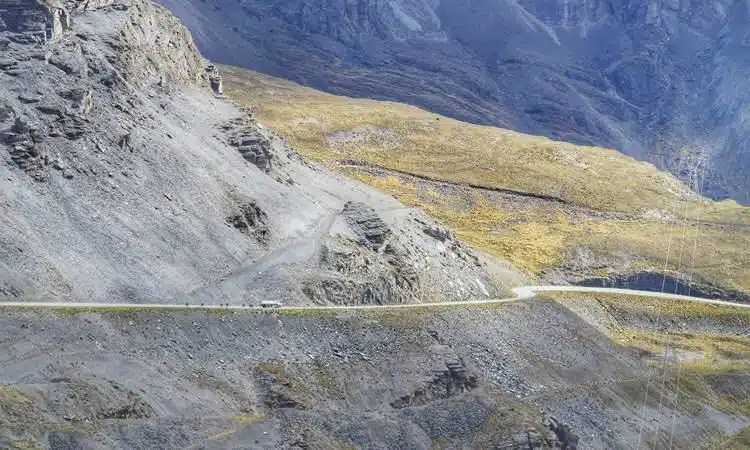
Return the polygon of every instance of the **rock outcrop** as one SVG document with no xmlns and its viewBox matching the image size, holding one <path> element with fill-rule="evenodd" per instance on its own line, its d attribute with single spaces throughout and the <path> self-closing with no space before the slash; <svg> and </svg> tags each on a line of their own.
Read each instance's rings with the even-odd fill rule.
<svg viewBox="0 0 750 450">
<path fill-rule="evenodd" d="M 321 267 L 335 274 L 321 279 L 310 280 L 305 287 L 305 293 L 316 303 L 361 304 L 412 303 L 421 299 L 420 282 L 418 274 L 408 262 L 408 258 L 394 237 L 391 229 L 376 212 L 373 208 L 360 202 L 346 202 L 341 214 L 353 235 L 350 239 L 340 237 L 329 241 L 322 249 L 320 260 Z"/>
<path fill-rule="evenodd" d="M 267 215 L 256 203 L 252 202 L 240 207 L 240 212 L 227 218 L 227 223 L 242 233 L 254 237 L 263 244 L 267 244 L 270 240 L 270 230 L 267 223 Z"/>
<path fill-rule="evenodd" d="M 455 360 L 451 361 L 445 361 L 445 369 L 433 370 L 433 379 L 425 383 L 423 387 L 406 396 L 401 397 L 391 403 L 391 407 L 398 409 L 415 406 L 419 406 L 442 399 L 448 398 L 465 393 L 477 387 L 478 385 L 477 377 L 467 373 L 467 370 L 462 361 Z"/>
<path fill-rule="evenodd" d="M 222 96 L 223 94 L 223 85 L 222 78 L 218 70 L 215 65 L 211 64 L 207 66 L 206 71 L 209 75 L 209 79 L 211 84 L 211 87 L 215 94 Z"/>
</svg>

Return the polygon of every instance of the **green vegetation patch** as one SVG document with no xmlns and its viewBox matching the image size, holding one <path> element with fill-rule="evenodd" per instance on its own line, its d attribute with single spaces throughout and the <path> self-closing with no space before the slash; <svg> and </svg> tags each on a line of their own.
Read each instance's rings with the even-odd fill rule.
<svg viewBox="0 0 750 450">
<path fill-rule="evenodd" d="M 491 448 L 499 442 L 511 438 L 513 432 L 525 431 L 532 428 L 544 437 L 549 431 L 546 426 L 544 414 L 537 408 L 530 404 L 520 402 L 509 398 L 505 398 L 493 395 L 497 404 L 497 408 L 485 418 L 484 422 L 472 432 L 471 443 L 471 448 Z"/>
<path fill-rule="evenodd" d="M 11 449 L 16 450 L 40 450 L 44 448 L 38 442 L 31 440 L 15 440 L 10 443 Z"/>
<path fill-rule="evenodd" d="M 687 319 L 705 317 L 727 317 L 747 320 L 746 324 L 750 325 L 750 308 L 737 307 L 654 297 L 591 292 L 545 292 L 537 296 L 558 300 L 568 301 L 585 300 L 596 300 L 633 313 L 639 313 L 656 316 L 666 315 L 672 317 L 679 317 Z"/>
<path fill-rule="evenodd" d="M 618 345 L 642 350 L 654 358 L 663 359 L 665 347 L 669 346 L 673 361 L 669 364 L 679 363 L 683 368 L 696 372 L 741 372 L 750 370 L 750 336 L 739 334 L 750 322 L 750 309 L 641 296 L 594 293 L 546 292 L 539 295 L 538 299 L 552 299 L 565 302 L 595 300 L 604 306 L 617 325 L 609 327 L 610 336 Z M 712 319 L 728 327 L 739 326 L 738 333 L 727 333 L 694 332 L 690 330 L 691 320 Z M 631 320 L 639 316 L 644 320 L 659 318 L 661 323 L 686 323 L 686 329 L 672 329 L 668 332 L 636 328 L 631 325 Z"/>
<path fill-rule="evenodd" d="M 736 434 L 726 439 L 718 440 L 709 447 L 713 450 L 747 450 L 750 446 L 750 427 L 747 427 Z"/>
<path fill-rule="evenodd" d="M 226 417 L 229 420 L 235 422 L 236 426 L 228 429 L 206 438 L 206 441 L 214 442 L 224 440 L 234 435 L 243 427 L 256 423 L 261 422 L 265 420 L 265 415 L 262 413 L 253 415 L 233 416 Z"/>
<path fill-rule="evenodd" d="M 271 377 L 274 384 L 298 401 L 305 407 L 312 405 L 324 399 L 339 399 L 343 394 L 341 388 L 329 370 L 318 362 L 314 361 L 309 363 L 291 363 L 274 360 L 270 360 L 256 364 L 253 368 L 259 375 Z"/>
<path fill-rule="evenodd" d="M 8 385 L 0 384 L 0 410 L 5 411 L 9 411 L 13 409 L 20 408 L 31 404 L 31 402 L 25 395 Z"/>
<path fill-rule="evenodd" d="M 668 355 L 676 355 L 681 366 L 689 370 L 711 373 L 716 372 L 741 372 L 750 370 L 750 337 L 744 337 L 732 335 L 701 333 L 685 333 L 675 332 L 668 335 L 664 333 L 626 328 L 621 328 L 612 331 L 613 340 L 619 344 L 628 347 L 642 349 L 663 359 L 665 346 L 669 345 Z M 669 364 L 677 364 L 676 360 Z"/>
</svg>

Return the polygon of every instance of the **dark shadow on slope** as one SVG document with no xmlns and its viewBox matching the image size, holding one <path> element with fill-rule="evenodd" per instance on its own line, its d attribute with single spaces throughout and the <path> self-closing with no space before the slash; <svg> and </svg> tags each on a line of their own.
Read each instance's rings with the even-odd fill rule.
<svg viewBox="0 0 750 450">
<path fill-rule="evenodd" d="M 741 292 L 722 288 L 704 283 L 690 283 L 686 280 L 656 272 L 639 272 L 631 274 L 626 274 L 608 277 L 596 277 L 588 278 L 572 283 L 577 286 L 592 287 L 618 288 L 656 292 L 671 293 L 709 299 L 718 299 L 746 303 L 750 303 L 750 296 Z"/>
</svg>

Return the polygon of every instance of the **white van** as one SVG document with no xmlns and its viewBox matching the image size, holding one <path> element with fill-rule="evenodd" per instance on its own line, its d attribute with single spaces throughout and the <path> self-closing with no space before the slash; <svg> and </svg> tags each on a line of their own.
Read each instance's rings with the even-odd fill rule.
<svg viewBox="0 0 750 450">
<path fill-rule="evenodd" d="M 278 301 L 262 301 L 260 305 L 263 308 L 280 308 L 282 307 L 282 303 Z"/>
</svg>

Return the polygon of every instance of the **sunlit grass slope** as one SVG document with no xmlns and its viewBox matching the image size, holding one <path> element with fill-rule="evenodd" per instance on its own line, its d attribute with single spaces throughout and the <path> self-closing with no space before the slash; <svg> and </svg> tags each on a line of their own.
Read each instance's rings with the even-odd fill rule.
<svg viewBox="0 0 750 450">
<path fill-rule="evenodd" d="M 699 197 L 673 176 L 609 149 L 578 146 L 492 127 L 473 125 L 446 118 L 408 105 L 336 96 L 241 69 L 224 68 L 226 93 L 237 102 L 254 108 L 261 121 L 288 138 L 301 155 L 342 171 L 366 183 L 393 194 L 409 205 L 420 207 L 453 228 L 465 241 L 539 275 L 546 269 L 565 266 L 593 276 L 615 271 L 664 270 L 667 252 L 671 258 L 666 270 L 678 273 L 690 272 L 695 264 L 696 279 L 713 282 L 728 288 L 750 293 L 750 210 L 731 201 L 715 202 Z M 363 168 L 364 163 L 391 171 L 386 172 Z M 687 161 L 693 150 L 685 149 Z M 693 224 L 700 216 L 701 226 Z"/>
</svg>

